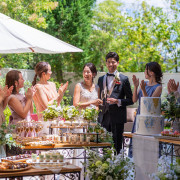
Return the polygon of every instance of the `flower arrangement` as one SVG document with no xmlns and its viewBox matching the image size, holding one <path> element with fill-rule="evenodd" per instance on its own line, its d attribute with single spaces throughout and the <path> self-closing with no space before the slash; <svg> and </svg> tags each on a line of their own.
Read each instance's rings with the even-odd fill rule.
<svg viewBox="0 0 180 180">
<path fill-rule="evenodd" d="M 61 113 L 62 113 L 63 118 L 65 118 L 65 120 L 73 120 L 77 117 L 78 117 L 80 113 L 79 112 L 78 108 L 74 106 L 64 106 L 62 109 Z"/>
<path fill-rule="evenodd" d="M 53 120 L 54 118 L 58 118 L 60 114 L 61 110 L 61 108 L 59 105 L 58 107 L 56 103 L 52 104 L 54 105 L 48 105 L 47 109 L 43 111 L 43 115 L 44 121 Z"/>
<path fill-rule="evenodd" d="M 162 103 L 161 108 L 161 109 L 163 113 L 164 117 L 168 119 L 168 121 L 175 121 L 176 118 L 180 118 L 180 103 L 179 105 L 176 101 L 176 99 L 173 93 L 170 93 L 172 94 L 168 94 L 166 97 L 166 100 Z"/>
<path fill-rule="evenodd" d="M 175 180 L 179 179 L 180 175 L 180 165 L 179 161 L 177 164 L 177 162 L 173 162 L 173 166 L 171 163 L 171 158 L 170 156 L 166 156 L 164 155 L 160 157 L 158 163 L 158 171 L 155 173 L 149 175 L 149 177 L 153 180 Z"/>
<path fill-rule="evenodd" d="M 117 155 L 114 155 L 115 153 L 114 149 L 105 149 L 103 154 L 99 154 L 96 152 L 89 149 L 87 149 L 88 155 L 88 162 L 82 164 L 86 166 L 86 170 L 85 175 L 88 175 L 90 179 L 91 180 L 97 179 L 98 180 L 115 180 L 124 179 L 122 180 L 129 179 L 134 179 L 134 165 L 128 157 L 125 158 L 123 152 Z"/>
<path fill-rule="evenodd" d="M 6 122 L 2 122 L 1 126 L 0 127 L 0 145 L 5 145 L 7 144 L 10 148 L 12 144 L 13 145 L 16 146 L 16 142 L 14 140 L 12 136 L 12 132 L 14 128 L 15 130 L 15 125 L 7 125 L 7 124 Z"/>
<path fill-rule="evenodd" d="M 97 124 L 93 129 L 90 125 L 88 128 L 88 132 L 93 133 L 93 132 L 98 133 L 99 133 L 98 140 L 100 142 L 110 142 L 112 145 L 113 143 L 112 133 L 110 132 L 109 132 L 98 123 Z M 91 141 L 96 141 L 96 135 L 90 137 L 92 138 Z"/>
<path fill-rule="evenodd" d="M 82 118 L 83 116 L 84 120 L 86 120 L 90 122 L 97 122 L 97 120 L 99 112 L 96 108 L 92 107 L 87 107 L 86 109 L 82 109 L 81 112 Z"/>
</svg>

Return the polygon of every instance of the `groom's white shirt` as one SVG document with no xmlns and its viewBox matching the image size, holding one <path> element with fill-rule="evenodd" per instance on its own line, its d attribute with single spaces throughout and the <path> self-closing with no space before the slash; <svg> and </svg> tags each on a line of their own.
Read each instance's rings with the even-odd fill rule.
<svg viewBox="0 0 180 180">
<path fill-rule="evenodd" d="M 106 74 L 103 79 L 103 89 L 107 88 L 106 87 L 106 77 L 107 79 L 107 83 L 109 91 L 111 88 L 112 88 L 115 77 L 111 76 L 107 76 L 107 74 Z M 121 106 L 121 99 L 118 99 L 118 104 L 116 105 Z M 112 74 L 116 75 L 117 71 L 117 70 L 113 72 L 115 73 L 111 73 L 107 72 L 110 74 Z"/>
</svg>

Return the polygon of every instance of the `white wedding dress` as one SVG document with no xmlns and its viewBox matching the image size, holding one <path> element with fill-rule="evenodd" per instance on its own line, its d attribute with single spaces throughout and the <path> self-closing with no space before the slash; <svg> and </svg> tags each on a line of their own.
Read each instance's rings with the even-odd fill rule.
<svg viewBox="0 0 180 180">
<path fill-rule="evenodd" d="M 84 87 L 83 83 L 78 83 L 78 86 L 79 84 L 81 90 L 80 91 L 80 103 L 88 102 L 94 100 L 98 99 L 98 87 L 99 89 L 98 85 L 95 85 L 95 87 L 91 92 Z M 93 107 L 96 108 L 96 106 L 91 104 L 89 107 Z"/>
<path fill-rule="evenodd" d="M 80 103 L 88 102 L 94 100 L 98 99 L 98 87 L 99 89 L 98 85 L 95 85 L 95 87 L 91 92 L 84 87 L 83 83 L 78 83 L 78 84 L 80 87 Z M 72 163 L 82 168 L 81 178 L 83 179 L 84 175 L 84 168 L 81 162 L 82 161 L 84 160 L 82 159 L 78 160 L 78 159 L 76 160 Z M 76 157 L 81 154 L 82 154 L 84 150 L 80 149 L 81 150 L 75 150 L 74 156 L 76 156 Z M 91 104 L 91 105 L 87 107 L 90 107 L 97 108 L 95 107 L 97 106 Z M 75 131 L 81 132 L 84 130 L 77 130 Z M 88 180 L 88 178 L 85 179 Z"/>
</svg>

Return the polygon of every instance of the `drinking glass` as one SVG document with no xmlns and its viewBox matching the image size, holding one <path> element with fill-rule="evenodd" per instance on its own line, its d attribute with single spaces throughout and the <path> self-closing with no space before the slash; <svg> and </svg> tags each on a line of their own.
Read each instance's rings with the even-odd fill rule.
<svg viewBox="0 0 180 180">
<path fill-rule="evenodd" d="M 101 93 L 101 100 L 104 100 L 105 98 L 105 90 L 102 90 Z"/>
<path fill-rule="evenodd" d="M 18 135 L 19 136 L 20 136 L 21 130 L 20 123 L 17 123 L 16 128 L 16 132 Z"/>
</svg>

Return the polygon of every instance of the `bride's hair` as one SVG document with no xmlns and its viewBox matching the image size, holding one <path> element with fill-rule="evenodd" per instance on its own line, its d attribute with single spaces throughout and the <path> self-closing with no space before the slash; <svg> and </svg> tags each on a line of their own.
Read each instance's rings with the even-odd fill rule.
<svg viewBox="0 0 180 180">
<path fill-rule="evenodd" d="M 32 83 L 33 87 L 36 83 L 37 77 L 41 78 L 43 72 L 47 73 L 48 69 L 48 67 L 49 63 L 47 62 L 41 62 L 37 63 L 37 65 L 35 67 L 35 74 L 34 79 Z"/>
<path fill-rule="evenodd" d="M 94 79 L 97 74 L 97 70 L 95 65 L 92 63 L 86 63 L 83 68 L 83 71 L 85 67 L 89 67 L 89 68 L 91 71 L 93 75 L 93 79 L 92 80 Z"/>
</svg>

